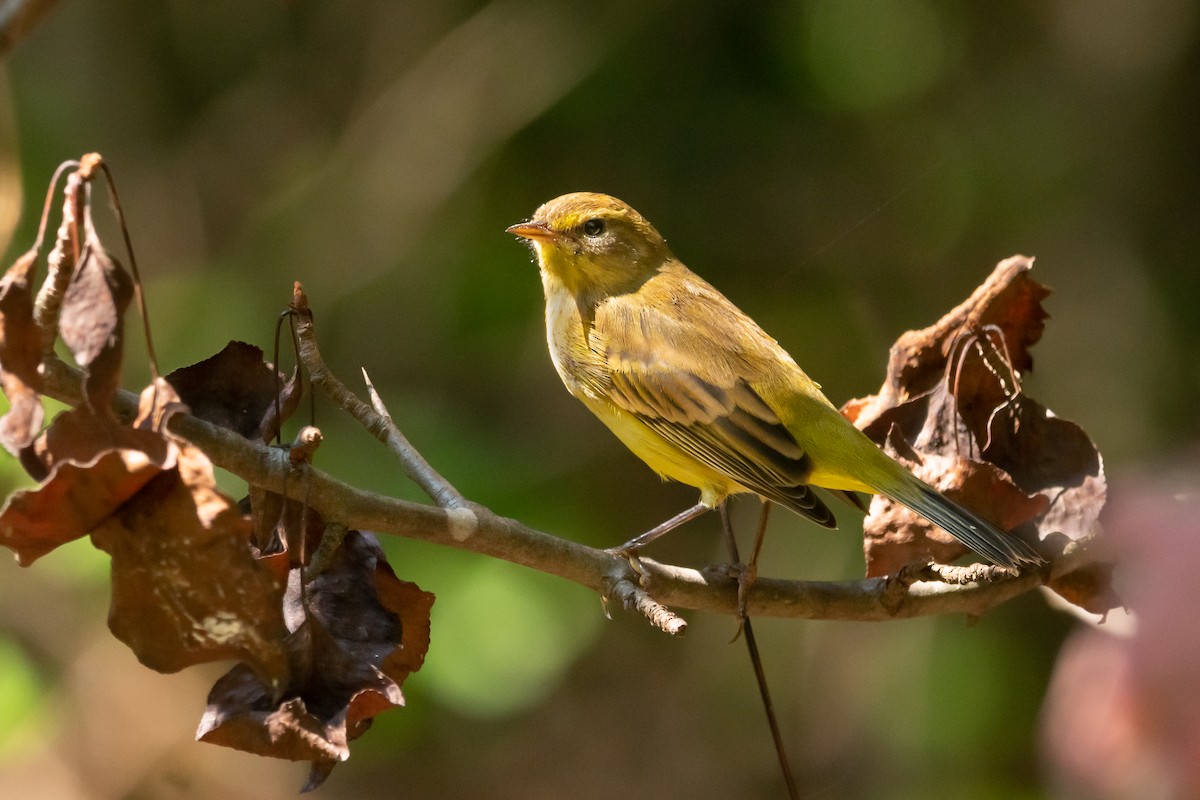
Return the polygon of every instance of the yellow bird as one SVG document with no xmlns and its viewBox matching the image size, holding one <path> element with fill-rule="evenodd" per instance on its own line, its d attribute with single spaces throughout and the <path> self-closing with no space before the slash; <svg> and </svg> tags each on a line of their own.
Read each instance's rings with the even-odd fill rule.
<svg viewBox="0 0 1200 800">
<path fill-rule="evenodd" d="M 811 487 L 847 493 L 880 493 L 922 514 L 992 563 L 1014 569 L 1043 562 L 1030 546 L 941 495 L 887 455 L 843 417 L 790 355 L 732 302 L 677 260 L 658 231 L 639 212 L 612 196 L 583 192 L 564 195 L 541 205 L 530 220 L 506 230 L 528 240 L 536 254 L 545 293 L 547 337 L 551 358 L 566 388 L 657 474 L 700 489 L 699 504 L 620 548 L 627 552 L 738 493 L 751 493 L 784 506 L 827 527 L 835 527 L 834 515 Z"/>
</svg>

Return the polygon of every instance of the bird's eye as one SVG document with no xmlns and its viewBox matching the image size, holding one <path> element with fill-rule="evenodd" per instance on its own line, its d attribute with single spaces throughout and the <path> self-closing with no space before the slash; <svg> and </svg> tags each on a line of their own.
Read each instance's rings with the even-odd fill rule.
<svg viewBox="0 0 1200 800">
<path fill-rule="evenodd" d="M 585 234 L 591 237 L 595 237 L 601 235 L 605 229 L 605 221 L 599 218 L 592 218 L 585 221 L 583 225 L 583 230 Z"/>
</svg>

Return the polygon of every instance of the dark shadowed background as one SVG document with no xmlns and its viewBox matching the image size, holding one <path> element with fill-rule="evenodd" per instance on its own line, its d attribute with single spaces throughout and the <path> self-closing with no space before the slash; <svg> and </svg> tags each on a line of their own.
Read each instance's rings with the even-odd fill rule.
<svg viewBox="0 0 1200 800">
<path fill-rule="evenodd" d="M 936 2 L 576 3 L 545 0 L 344 2 L 65 0 L 9 55 L 0 92 L 0 233 L 11 257 L 30 244 L 47 181 L 58 162 L 96 149 L 115 171 L 142 270 L 163 371 L 204 359 L 235 338 L 269 347 L 275 319 L 300 279 L 314 306 L 325 357 L 348 384 L 366 367 L 406 435 L 468 497 L 533 526 L 602 547 L 618 543 L 695 501 L 693 489 L 662 484 L 562 389 L 545 352 L 540 285 L 528 251 L 503 230 L 563 191 L 598 190 L 624 198 L 654 222 L 684 262 L 718 286 L 786 346 L 836 403 L 876 390 L 894 337 L 936 320 L 1012 253 L 1037 256 L 1034 277 L 1056 290 L 1027 391 L 1092 433 L 1113 483 L 1195 455 L 1200 425 L 1200 91 L 1200 8 L 1187 0 L 957 4 Z M 783 790 L 745 653 L 730 619 L 691 614 L 689 636 L 675 641 L 628 615 L 605 621 L 597 596 L 575 585 L 476 556 L 395 539 L 384 543 L 398 574 L 437 594 L 428 662 L 404 687 L 409 708 L 383 715 L 319 792 L 326 798 L 779 797 Z M 872 625 L 761 620 L 757 629 L 788 745 L 808 796 L 828 798 L 1042 797 L 1064 781 L 1040 750 L 1039 713 L 1062 640 L 1078 624 L 1034 594 L 967 625 L 959 617 Z M 0 796 L 18 798 L 254 798 L 292 795 L 306 770 L 191 741 L 218 665 L 167 677 L 145 671 L 106 631 L 107 561 L 83 540 L 24 570 L 0 563 Z M 767 576 L 848 580 L 863 574 L 858 519 L 847 511 L 836 534 L 778 512 L 761 563 Z M 320 467 L 366 488 L 422 499 L 375 440 L 320 403 Z M 702 520 L 654 548 L 655 558 L 700 566 L 723 557 L 715 519 Z M 125 386 L 137 390 L 150 375 L 139 347 L 130 346 Z M 12 459 L 0 459 L 6 488 L 22 480 Z M 755 503 L 743 500 L 737 512 L 747 528 Z"/>
</svg>

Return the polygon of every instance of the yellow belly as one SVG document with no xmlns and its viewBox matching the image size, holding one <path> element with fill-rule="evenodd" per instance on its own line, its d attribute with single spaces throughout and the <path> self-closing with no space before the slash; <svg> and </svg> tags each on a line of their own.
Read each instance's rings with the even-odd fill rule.
<svg viewBox="0 0 1200 800">
<path fill-rule="evenodd" d="M 631 415 L 602 399 L 580 397 L 584 404 L 639 458 L 660 476 L 695 487 L 701 491 L 701 503 L 714 508 L 728 495 L 751 491 L 731 479 L 691 457 Z"/>
</svg>

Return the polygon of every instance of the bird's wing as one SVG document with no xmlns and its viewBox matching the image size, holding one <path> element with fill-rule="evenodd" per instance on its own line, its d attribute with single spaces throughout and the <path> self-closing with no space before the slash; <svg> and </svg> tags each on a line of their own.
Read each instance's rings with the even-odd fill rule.
<svg viewBox="0 0 1200 800">
<path fill-rule="evenodd" d="M 627 412 L 695 460 L 751 490 L 831 528 L 836 525 L 833 514 L 807 484 L 812 462 L 780 419 L 753 386 L 763 365 L 738 340 L 691 328 L 682 336 L 685 322 L 654 307 L 614 304 L 596 318 L 597 346 L 605 362 L 603 394 L 616 406 Z"/>
</svg>

